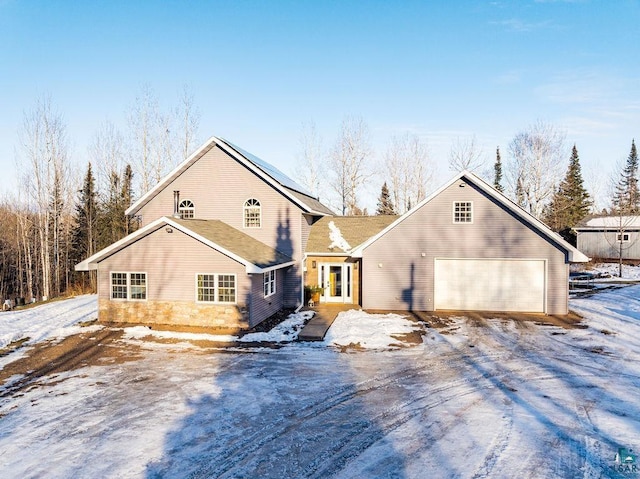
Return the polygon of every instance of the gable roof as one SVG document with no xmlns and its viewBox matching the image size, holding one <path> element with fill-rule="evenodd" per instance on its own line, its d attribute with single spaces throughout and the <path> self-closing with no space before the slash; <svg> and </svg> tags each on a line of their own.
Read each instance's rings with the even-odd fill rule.
<svg viewBox="0 0 640 479">
<path fill-rule="evenodd" d="M 116 253 L 151 233 L 167 226 L 182 232 L 219 252 L 244 265 L 247 273 L 261 273 L 295 264 L 294 260 L 289 256 L 279 252 L 265 244 L 219 220 L 200 220 L 192 219 L 186 220 L 162 217 L 88 258 L 75 266 L 76 271 L 85 271 L 97 269 L 97 263 Z"/>
<path fill-rule="evenodd" d="M 609 230 L 630 229 L 635 229 L 640 228 L 640 216 L 636 215 L 630 215 L 626 216 L 620 215 L 605 215 L 601 216 L 594 216 L 589 218 L 582 222 L 578 227 L 574 228 L 577 231 L 602 230 L 604 229 Z"/>
<path fill-rule="evenodd" d="M 383 230 L 353 250 L 352 257 L 362 257 L 363 250 L 410 217 L 423 206 L 431 201 L 442 192 L 458 181 L 464 179 L 465 181 L 473 184 L 522 221 L 530 226 L 544 237 L 566 251 L 570 262 L 588 262 L 589 258 L 572 245 L 567 242 L 558 234 L 554 232 L 542 222 L 516 204 L 483 180 L 474 174 L 468 171 L 462 171 L 448 182 L 428 197 L 419 203 L 413 208 Z"/>
<path fill-rule="evenodd" d="M 331 236 L 332 231 L 329 225 L 332 221 L 339 230 L 345 241 L 350 245 L 352 249 L 358 246 L 388 226 L 399 217 L 395 215 L 382 215 L 378 216 L 353 216 L 323 217 L 312 225 L 306 248 L 307 254 L 319 253 L 348 255 L 348 253 L 336 247 L 330 248 L 333 243 Z"/>
<path fill-rule="evenodd" d="M 152 188 L 128 208 L 125 213 L 132 216 L 192 165 L 205 155 L 208 151 L 217 146 L 296 204 L 306 213 L 323 216 L 334 213 L 321 203 L 301 186 L 269 163 L 223 139 L 213 136 Z"/>
</svg>

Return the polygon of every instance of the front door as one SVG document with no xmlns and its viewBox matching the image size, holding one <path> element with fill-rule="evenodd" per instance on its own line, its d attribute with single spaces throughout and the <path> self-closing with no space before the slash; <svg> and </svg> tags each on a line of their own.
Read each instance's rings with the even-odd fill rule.
<svg viewBox="0 0 640 479">
<path fill-rule="evenodd" d="M 319 283 L 323 289 L 321 300 L 323 302 L 348 303 L 352 302 L 352 264 L 344 263 L 337 263 L 333 264 L 327 263 L 321 263 L 319 271 Z"/>
</svg>

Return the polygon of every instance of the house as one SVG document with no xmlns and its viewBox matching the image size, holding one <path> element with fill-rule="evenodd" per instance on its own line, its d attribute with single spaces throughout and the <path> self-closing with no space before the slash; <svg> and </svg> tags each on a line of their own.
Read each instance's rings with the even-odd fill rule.
<svg viewBox="0 0 640 479">
<path fill-rule="evenodd" d="M 554 314 L 568 314 L 569 263 L 586 262 L 588 258 L 545 225 L 472 173 L 462 172 L 389 226 L 350 252 L 352 257 L 361 259 L 362 277 L 367 280 L 362 289 L 362 307 L 366 309 L 411 310 L 423 311 L 452 310 L 518 311 Z"/>
<path fill-rule="evenodd" d="M 301 187 L 272 166 L 225 140 L 213 137 L 129 208 L 126 213 L 138 217 L 142 228 L 76 265 L 77 271 L 97 270 L 100 321 L 114 321 L 242 328 L 252 327 L 284 307 L 297 307 L 301 303 L 303 256 L 311 224 L 332 212 Z"/>
<path fill-rule="evenodd" d="M 403 216 L 337 217 L 309 193 L 271 165 L 223 139 L 213 137 L 126 211 L 140 220 L 141 228 L 75 266 L 78 271 L 98 270 L 99 320 L 109 322 L 160 323 L 245 329 L 254 326 L 281 309 L 302 306 L 304 285 L 321 285 L 321 301 L 354 304 L 370 309 L 417 310 L 435 311 L 444 309 L 567 313 L 569 263 L 589 260 L 586 256 L 472 173 L 461 173 Z"/>
<path fill-rule="evenodd" d="M 609 215 L 591 217 L 575 228 L 577 239 L 577 247 L 587 255 L 594 258 L 609 259 L 640 260 L 640 216 Z"/>
</svg>

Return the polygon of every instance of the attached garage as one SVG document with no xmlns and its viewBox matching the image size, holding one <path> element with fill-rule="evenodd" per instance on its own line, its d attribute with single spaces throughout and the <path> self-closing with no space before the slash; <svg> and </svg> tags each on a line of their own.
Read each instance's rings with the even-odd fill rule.
<svg viewBox="0 0 640 479">
<path fill-rule="evenodd" d="M 546 270 L 546 260 L 542 259 L 451 259 L 435 258 L 434 297 L 434 310 L 463 310 L 494 311 L 545 312 Z"/>
</svg>

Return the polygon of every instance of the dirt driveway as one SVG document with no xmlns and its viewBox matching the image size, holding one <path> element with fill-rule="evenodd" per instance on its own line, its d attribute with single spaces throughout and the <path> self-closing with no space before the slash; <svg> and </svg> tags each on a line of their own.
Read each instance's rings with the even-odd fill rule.
<svg viewBox="0 0 640 479">
<path fill-rule="evenodd" d="M 40 378 L 74 370 L 85 366 L 109 365 L 138 360 L 141 356 L 140 345 L 120 340 L 123 335 L 123 326 L 106 325 L 102 330 L 78 334 L 67 337 L 61 341 L 47 341 L 28 348 L 23 357 L 6 365 L 0 372 L 0 385 L 13 377 L 20 377 L 1 392 L 0 397 L 7 397 L 37 383 Z M 455 311 L 440 312 L 368 311 L 372 313 L 393 313 L 405 315 L 429 328 L 433 328 L 445 334 L 453 333 L 450 327 L 454 318 L 464 317 L 475 327 L 486 327 L 488 319 L 512 320 L 517 324 L 538 324 L 554 326 L 570 329 L 583 327 L 580 322 L 582 318 L 575 313 L 565 316 L 555 316 L 535 314 Z M 202 349 L 218 352 L 222 349 L 231 347 L 250 347 L 252 344 L 228 343 L 218 343 L 210 341 L 195 341 L 190 341 Z M 412 344 L 419 344 L 423 333 L 417 332 L 403 336 L 403 341 Z M 199 328 L 185 328 L 192 332 L 212 333 L 212 331 Z M 169 343 L 176 341 L 151 337 L 150 341 Z M 175 331 L 178 329 L 167 326 L 167 330 Z"/>
</svg>

